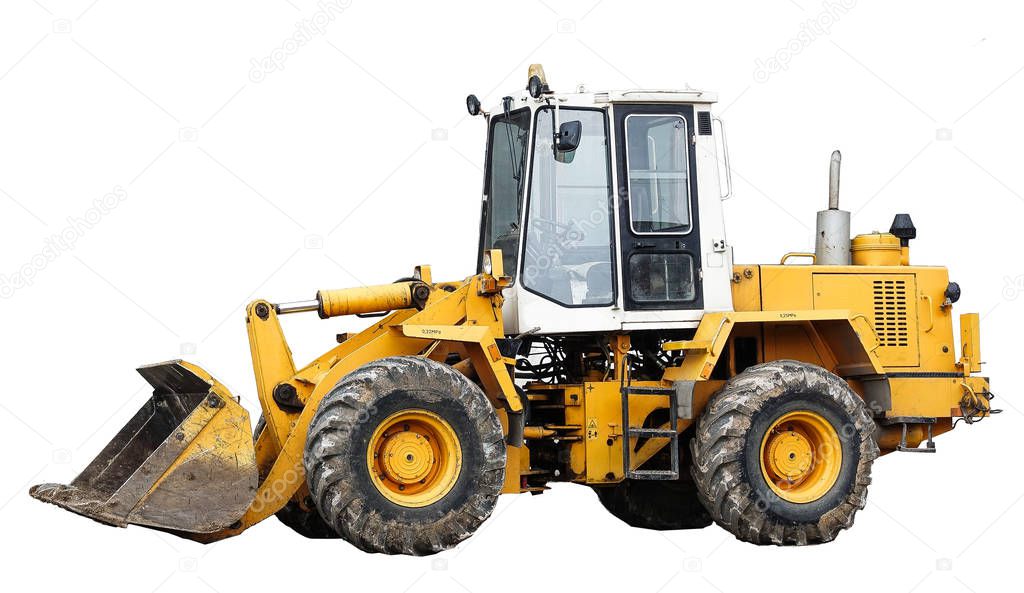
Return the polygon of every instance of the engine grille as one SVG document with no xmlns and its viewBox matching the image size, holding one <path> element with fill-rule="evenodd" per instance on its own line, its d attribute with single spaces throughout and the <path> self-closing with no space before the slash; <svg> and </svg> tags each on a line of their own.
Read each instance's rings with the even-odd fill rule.
<svg viewBox="0 0 1024 593">
<path fill-rule="evenodd" d="M 882 347 L 909 347 L 909 339 L 907 313 L 907 283 L 903 280 L 876 280 L 873 282 L 874 322 L 875 330 Z"/>
</svg>

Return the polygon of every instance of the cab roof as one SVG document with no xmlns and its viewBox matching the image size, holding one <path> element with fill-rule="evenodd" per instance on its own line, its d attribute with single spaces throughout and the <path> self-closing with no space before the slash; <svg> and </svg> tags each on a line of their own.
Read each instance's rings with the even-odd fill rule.
<svg viewBox="0 0 1024 593">
<path fill-rule="evenodd" d="M 549 92 L 534 100 L 524 91 L 511 96 L 516 109 L 533 104 L 537 105 L 549 102 L 565 106 L 598 105 L 622 103 L 675 104 L 702 104 L 709 105 L 717 102 L 717 93 L 692 89 L 638 89 L 611 91 L 588 91 L 581 88 L 574 92 L 569 93 Z M 493 111 L 496 113 L 501 113 L 500 102 Z"/>
<path fill-rule="evenodd" d="M 596 105 L 624 103 L 673 104 L 701 104 L 708 105 L 717 102 L 717 94 L 687 87 L 683 89 L 642 89 L 591 91 L 580 85 L 572 92 L 559 92 L 549 89 L 543 67 L 539 64 L 531 64 L 529 68 L 527 84 L 524 90 L 510 95 L 515 108 L 548 103 L 569 106 Z M 499 108 L 494 111 L 500 112 L 501 108 L 499 102 Z"/>
</svg>

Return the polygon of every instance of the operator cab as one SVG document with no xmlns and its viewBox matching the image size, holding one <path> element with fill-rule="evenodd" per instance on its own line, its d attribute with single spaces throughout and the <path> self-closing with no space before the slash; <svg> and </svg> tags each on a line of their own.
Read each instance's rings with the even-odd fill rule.
<svg viewBox="0 0 1024 593">
<path fill-rule="evenodd" d="M 505 98 L 494 110 L 484 113 L 473 95 L 466 100 L 471 114 L 483 113 L 489 124 L 481 225 L 480 270 L 484 269 L 484 250 L 501 249 L 505 273 L 513 279 L 505 293 L 505 330 L 509 335 L 534 330 L 540 334 L 696 327 L 704 311 L 724 311 L 732 309 L 730 285 L 732 253 L 725 241 L 719 175 L 725 148 L 720 126 L 712 126 L 713 94 L 694 90 L 593 92 L 581 88 L 567 94 L 549 91 L 540 66 L 533 65 L 527 92 Z"/>
</svg>

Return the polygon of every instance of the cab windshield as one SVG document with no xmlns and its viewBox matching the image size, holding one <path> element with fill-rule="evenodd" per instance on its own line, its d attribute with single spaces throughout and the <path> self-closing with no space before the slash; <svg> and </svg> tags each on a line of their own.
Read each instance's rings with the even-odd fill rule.
<svg viewBox="0 0 1024 593">
<path fill-rule="evenodd" d="M 519 226 L 524 184 L 524 165 L 529 134 L 530 109 L 521 109 L 492 117 L 488 149 L 488 158 L 485 191 L 484 218 L 482 222 L 482 250 L 501 249 L 503 254 L 504 274 L 515 277 L 521 230 Z"/>
</svg>

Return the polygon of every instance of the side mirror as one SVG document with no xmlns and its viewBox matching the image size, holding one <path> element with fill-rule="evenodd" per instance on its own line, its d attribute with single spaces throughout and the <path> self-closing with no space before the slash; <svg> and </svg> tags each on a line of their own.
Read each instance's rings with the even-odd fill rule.
<svg viewBox="0 0 1024 593">
<path fill-rule="evenodd" d="M 560 153 L 575 151 L 580 142 L 582 133 L 582 125 L 580 121 L 575 120 L 561 123 L 558 131 L 554 138 L 555 150 Z"/>
<path fill-rule="evenodd" d="M 481 103 L 475 94 L 469 94 L 466 99 L 467 110 L 471 116 L 478 116 L 481 112 Z"/>
</svg>

